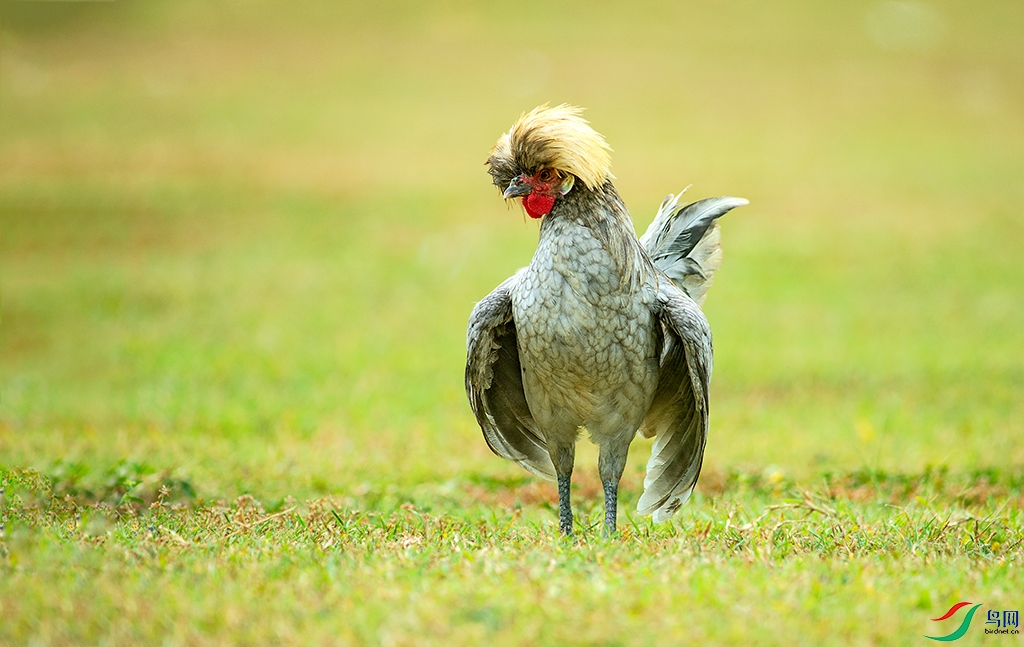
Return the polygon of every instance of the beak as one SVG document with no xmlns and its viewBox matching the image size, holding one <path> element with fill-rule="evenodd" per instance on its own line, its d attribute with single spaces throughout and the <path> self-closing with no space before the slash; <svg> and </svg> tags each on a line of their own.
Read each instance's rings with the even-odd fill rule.
<svg viewBox="0 0 1024 647">
<path fill-rule="evenodd" d="M 523 197 L 529 195 L 533 189 L 528 185 L 524 184 L 524 176 L 521 175 L 514 178 L 503 194 L 503 198 L 507 200 L 516 197 Z"/>
</svg>

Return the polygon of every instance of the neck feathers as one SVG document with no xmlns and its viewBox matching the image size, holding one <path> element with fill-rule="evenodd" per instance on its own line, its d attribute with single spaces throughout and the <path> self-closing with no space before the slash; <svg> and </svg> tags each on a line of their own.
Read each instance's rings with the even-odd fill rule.
<svg viewBox="0 0 1024 647">
<path fill-rule="evenodd" d="M 614 260 L 619 272 L 620 284 L 629 286 L 631 290 L 639 286 L 645 279 L 653 265 L 637 239 L 632 221 L 626 208 L 611 181 L 607 180 L 597 188 L 576 187 L 565 196 L 557 201 L 552 211 L 542 223 L 542 235 L 546 225 L 558 219 L 564 219 L 588 228 Z"/>
</svg>

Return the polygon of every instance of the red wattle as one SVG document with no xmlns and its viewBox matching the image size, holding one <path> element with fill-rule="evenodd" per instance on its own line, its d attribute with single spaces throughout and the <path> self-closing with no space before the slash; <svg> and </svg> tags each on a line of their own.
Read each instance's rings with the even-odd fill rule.
<svg viewBox="0 0 1024 647">
<path fill-rule="evenodd" d="M 541 195 L 536 193 L 532 193 L 523 199 L 523 204 L 528 215 L 532 218 L 536 219 L 548 214 L 552 209 L 555 199 L 553 196 Z"/>
</svg>

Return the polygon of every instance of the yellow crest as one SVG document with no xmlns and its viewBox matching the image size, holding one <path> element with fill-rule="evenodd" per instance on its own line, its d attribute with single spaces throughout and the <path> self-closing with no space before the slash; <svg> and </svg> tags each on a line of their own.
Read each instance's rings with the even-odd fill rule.
<svg viewBox="0 0 1024 647">
<path fill-rule="evenodd" d="M 549 167 L 578 177 L 590 190 L 599 187 L 609 178 L 613 177 L 610 172 L 610 148 L 601 135 L 595 131 L 581 115 L 583 109 L 565 104 L 550 108 L 545 104 L 521 116 L 507 133 L 503 134 L 492 151 L 488 162 L 494 170 L 496 166 L 514 166 L 529 172 Z"/>
</svg>

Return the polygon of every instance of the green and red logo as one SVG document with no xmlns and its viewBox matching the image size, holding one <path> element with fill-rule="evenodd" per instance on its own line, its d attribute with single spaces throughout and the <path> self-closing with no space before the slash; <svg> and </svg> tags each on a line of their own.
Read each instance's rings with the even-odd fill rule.
<svg viewBox="0 0 1024 647">
<path fill-rule="evenodd" d="M 971 607 L 966 613 L 959 625 L 955 630 L 945 636 L 935 636 L 925 635 L 924 637 L 937 641 L 948 642 L 957 640 L 964 636 L 968 630 L 975 614 L 982 604 L 977 604 L 967 601 L 962 601 L 955 604 L 941 617 L 930 619 L 934 622 L 944 621 L 954 616 L 964 607 Z M 992 609 L 987 612 L 986 625 L 994 625 L 994 628 L 985 628 L 985 634 L 1019 634 L 1019 612 L 1015 610 L 1005 610 L 1001 611 Z"/>
</svg>

